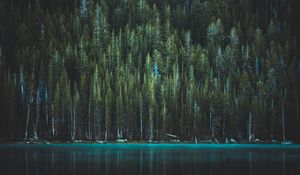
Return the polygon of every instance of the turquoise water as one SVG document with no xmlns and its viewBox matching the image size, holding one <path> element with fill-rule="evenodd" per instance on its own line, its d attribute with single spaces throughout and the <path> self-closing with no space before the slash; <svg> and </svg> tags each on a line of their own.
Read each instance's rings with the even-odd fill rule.
<svg viewBox="0 0 300 175">
<path fill-rule="evenodd" d="M 102 174 L 106 175 L 113 174 L 131 175 L 140 174 L 169 174 L 176 175 L 182 174 L 186 175 L 203 174 L 213 175 L 218 174 L 246 175 L 263 174 L 277 175 L 300 174 L 299 166 L 300 162 L 300 145 L 250 144 L 42 144 L 38 145 L 24 144 L 4 144 L 0 146 L 0 174 L 19 174 L 38 175 L 43 174 L 47 175 L 84 174 Z"/>
</svg>

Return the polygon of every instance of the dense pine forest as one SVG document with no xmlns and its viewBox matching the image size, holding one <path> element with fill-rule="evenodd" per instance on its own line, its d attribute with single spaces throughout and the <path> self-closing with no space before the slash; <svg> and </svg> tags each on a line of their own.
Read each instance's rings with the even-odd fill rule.
<svg viewBox="0 0 300 175">
<path fill-rule="evenodd" d="M 298 18 L 300 3 L 296 0 L 47 0 L 0 0 L 0 140 L 5 141 L 38 139 L 67 141 L 82 140 L 96 141 L 101 140 L 112 141 L 117 139 L 167 141 L 175 138 L 182 141 L 223 140 L 232 138 L 238 141 L 273 140 L 300 140 L 300 114 L 299 110 L 300 76 L 300 23 Z"/>
</svg>

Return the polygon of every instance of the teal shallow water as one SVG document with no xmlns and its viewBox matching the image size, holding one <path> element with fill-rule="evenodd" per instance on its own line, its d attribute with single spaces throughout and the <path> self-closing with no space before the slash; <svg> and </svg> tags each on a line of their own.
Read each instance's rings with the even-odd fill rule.
<svg viewBox="0 0 300 175">
<path fill-rule="evenodd" d="M 48 175 L 61 174 L 102 174 L 106 175 L 111 174 L 133 175 L 138 174 L 169 174 L 174 175 L 185 174 L 183 175 L 203 174 L 216 175 L 214 174 L 249 175 L 271 174 L 279 175 L 300 174 L 299 166 L 300 162 L 300 145 L 260 144 L 0 144 L 0 165 L 1 175 L 10 174 L 20 174 L 37 175 L 44 174 Z"/>
</svg>

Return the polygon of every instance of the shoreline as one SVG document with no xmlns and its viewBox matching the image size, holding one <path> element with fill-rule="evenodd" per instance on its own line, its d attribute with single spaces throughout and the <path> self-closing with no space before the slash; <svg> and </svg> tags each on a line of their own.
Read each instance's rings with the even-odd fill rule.
<svg viewBox="0 0 300 175">
<path fill-rule="evenodd" d="M 83 140 L 67 141 L 57 141 L 59 140 L 51 141 L 43 140 L 41 141 L 6 141 L 8 142 L 2 141 L 1 140 L 0 145 L 9 144 L 22 144 L 27 145 L 52 144 L 56 145 L 61 144 L 72 144 L 76 145 L 83 144 L 89 145 L 88 144 L 100 145 L 111 144 L 126 144 L 131 145 L 129 144 L 135 145 L 133 144 L 139 145 L 137 144 L 150 145 L 160 144 L 185 145 L 235 145 L 233 144 L 240 145 L 299 145 L 300 143 L 300 142 L 289 141 L 283 142 L 278 141 L 274 142 L 270 141 L 251 142 L 247 141 L 225 142 L 216 142 L 207 140 L 203 141 L 194 142 L 190 141 L 181 141 L 177 142 L 169 141 L 151 141 L 153 142 L 145 141 L 124 141 L 126 142 L 120 141 L 87 141 Z"/>
</svg>

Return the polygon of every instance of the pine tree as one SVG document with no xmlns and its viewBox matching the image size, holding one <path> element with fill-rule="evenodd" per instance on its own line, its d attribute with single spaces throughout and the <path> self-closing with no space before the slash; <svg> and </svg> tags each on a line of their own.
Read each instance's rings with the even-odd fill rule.
<svg viewBox="0 0 300 175">
<path fill-rule="evenodd" d="M 98 65 L 96 64 L 95 68 L 91 81 L 89 101 L 90 105 L 90 116 L 91 114 L 90 123 L 90 131 L 93 139 L 98 140 L 101 138 L 101 118 L 103 114 L 102 113 L 102 106 L 101 87 L 101 82 L 100 78 Z"/>
<path fill-rule="evenodd" d="M 78 120 L 78 124 L 77 126 L 81 129 L 79 130 L 78 131 L 78 138 L 83 139 L 90 139 L 89 136 L 88 130 L 89 128 L 89 115 L 91 115 L 87 112 L 89 112 L 89 107 L 88 90 L 87 75 L 83 73 L 80 78 L 79 83 L 79 97 L 82 104 L 78 110 L 79 110 Z"/>
<path fill-rule="evenodd" d="M 80 106 L 80 97 L 76 84 L 74 88 L 73 92 L 74 90 L 72 97 L 71 116 L 70 127 L 70 132 L 71 140 L 74 141 L 76 137 L 76 131 L 78 127 L 78 121 L 77 117 Z"/>
<path fill-rule="evenodd" d="M 207 36 L 208 44 L 212 44 L 215 47 L 221 46 L 223 45 L 222 41 L 223 43 L 224 35 L 224 29 L 220 19 L 219 19 L 215 22 L 211 23 L 208 27 L 207 32 Z"/>
<path fill-rule="evenodd" d="M 111 139 L 111 105 L 112 91 L 111 89 L 109 80 L 110 76 L 107 72 L 106 74 L 105 85 L 106 85 L 105 90 L 106 88 L 105 103 L 105 139 L 106 141 Z"/>
<path fill-rule="evenodd" d="M 89 1 L 87 0 L 80 0 L 80 13 L 81 17 L 82 17 L 86 18 L 88 14 L 88 9 Z"/>
</svg>

